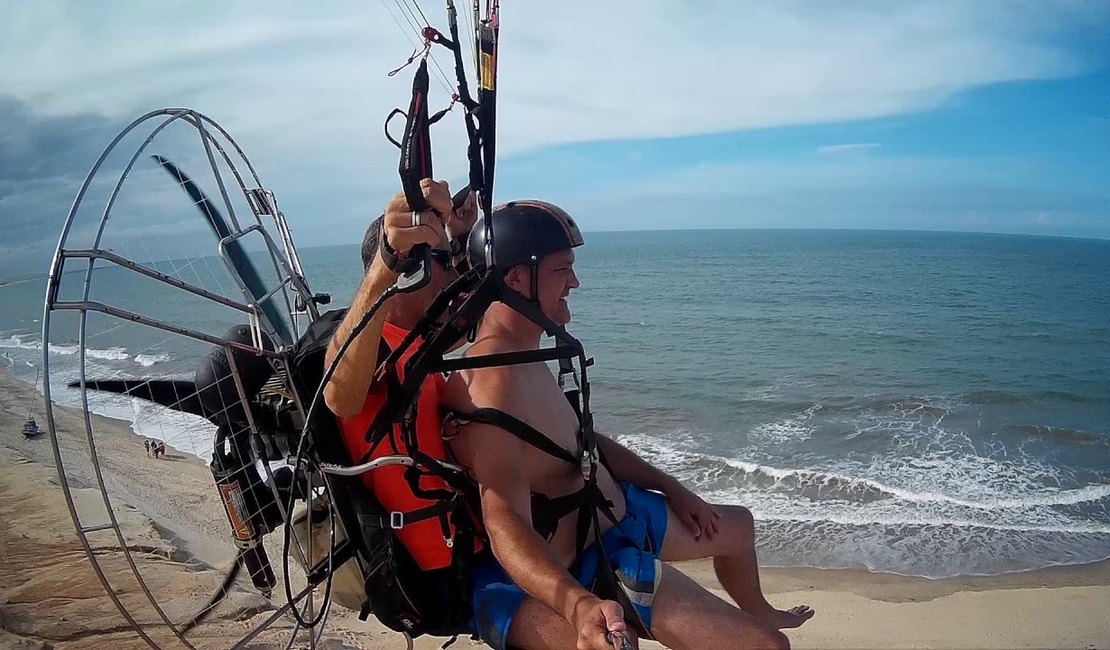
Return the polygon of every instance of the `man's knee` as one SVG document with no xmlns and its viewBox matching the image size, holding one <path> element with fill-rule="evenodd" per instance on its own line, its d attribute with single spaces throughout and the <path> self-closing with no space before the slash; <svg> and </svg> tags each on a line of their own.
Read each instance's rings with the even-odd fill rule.
<svg viewBox="0 0 1110 650">
<path fill-rule="evenodd" d="M 768 629 L 763 632 L 763 638 L 754 647 L 765 648 L 771 650 L 789 650 L 790 645 L 788 638 L 780 630 Z"/>
<path fill-rule="evenodd" d="M 726 526 L 728 537 L 739 541 L 746 545 L 751 544 L 754 540 L 754 518 L 750 510 L 743 506 L 714 506 L 726 521 Z"/>
<path fill-rule="evenodd" d="M 762 624 L 757 627 L 749 628 L 748 634 L 744 636 L 744 640 L 740 645 L 745 648 L 750 648 L 753 650 L 789 650 L 790 644 L 787 636 L 780 631 L 766 624 Z"/>
</svg>

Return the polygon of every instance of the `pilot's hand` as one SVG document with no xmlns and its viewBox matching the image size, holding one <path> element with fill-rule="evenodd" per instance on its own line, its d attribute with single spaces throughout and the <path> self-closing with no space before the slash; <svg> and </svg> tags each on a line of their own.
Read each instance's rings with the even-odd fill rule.
<svg viewBox="0 0 1110 650">
<path fill-rule="evenodd" d="M 703 533 L 710 541 L 719 531 L 719 525 L 720 513 L 712 506 L 691 491 L 675 481 L 674 487 L 666 491 L 670 507 L 696 540 L 701 540 Z"/>
<path fill-rule="evenodd" d="M 624 650 L 621 646 L 622 637 L 627 640 L 634 650 L 638 647 L 638 640 L 634 631 L 625 624 L 622 607 L 616 602 L 593 598 L 584 600 L 576 606 L 572 624 L 577 630 L 577 650 Z"/>
<path fill-rule="evenodd" d="M 416 246 L 422 244 L 436 246 L 443 242 L 445 237 L 444 215 L 452 215 L 452 197 L 447 182 L 424 179 L 419 182 L 428 208 L 419 213 L 419 222 L 414 224 L 413 210 L 409 205 L 404 193 L 397 194 L 386 208 L 383 221 L 384 236 L 390 247 L 399 255 L 404 256 Z"/>
<path fill-rule="evenodd" d="M 466 235 L 472 228 L 476 222 L 478 214 L 476 196 L 474 192 L 470 191 L 461 205 L 449 214 L 445 220 L 445 224 L 448 232 L 452 238 L 458 238 Z"/>
</svg>

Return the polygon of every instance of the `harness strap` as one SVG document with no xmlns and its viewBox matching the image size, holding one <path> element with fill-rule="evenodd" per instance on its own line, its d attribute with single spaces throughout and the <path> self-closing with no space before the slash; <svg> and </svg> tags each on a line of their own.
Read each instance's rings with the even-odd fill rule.
<svg viewBox="0 0 1110 650">
<path fill-rule="evenodd" d="M 581 423 L 582 418 L 580 395 L 581 389 L 578 375 L 574 368 L 571 358 L 567 357 L 562 357 L 558 359 L 559 365 L 558 384 L 575 413 Z M 571 379 L 572 384 L 568 386 L 567 377 Z"/>
<path fill-rule="evenodd" d="M 427 499 L 453 498 L 455 494 L 462 493 L 474 487 L 474 482 L 464 474 L 445 466 L 441 460 L 431 456 L 414 446 L 410 446 L 409 455 L 416 461 L 417 465 L 406 470 L 405 477 L 416 496 Z M 437 489 L 426 490 L 419 486 L 419 478 L 426 475 L 438 478 L 448 485 L 450 490 Z"/>
<path fill-rule="evenodd" d="M 567 359 L 567 354 L 573 354 L 573 351 L 564 346 L 555 346 L 530 350 L 488 354 L 475 357 L 462 357 L 451 359 L 445 359 L 435 365 L 434 370 L 442 372 L 453 372 L 458 370 L 478 368 L 495 367 Z"/>
<path fill-rule="evenodd" d="M 577 491 L 554 498 L 538 493 L 532 493 L 533 526 L 541 536 L 550 539 L 555 533 L 562 518 L 577 510 L 579 514 L 578 520 L 579 556 L 585 547 L 592 516 L 595 520 L 598 509 L 616 526 L 617 522 L 612 510 L 613 503 L 605 498 L 596 484 L 596 468 L 592 467 L 585 485 Z M 488 424 L 502 429 L 528 444 L 551 456 L 577 467 L 582 466 L 582 461 L 530 425 L 501 410 L 492 408 L 482 408 L 466 415 L 455 415 L 461 421 Z"/>
<path fill-rule="evenodd" d="M 409 512 L 395 511 L 389 512 L 385 515 L 368 520 L 363 521 L 363 523 L 377 526 L 384 529 L 399 529 L 409 525 L 419 523 L 433 518 L 450 515 L 459 505 L 452 499 L 438 502 L 432 505 Z"/>
<path fill-rule="evenodd" d="M 557 444 L 544 434 L 530 425 L 503 411 L 493 408 L 480 408 L 471 413 L 457 416 L 462 422 L 473 422 L 492 425 L 502 429 L 528 444 L 551 456 L 574 466 L 580 466 L 580 460 L 573 454 Z"/>
<path fill-rule="evenodd" d="M 371 443 L 371 447 L 358 462 L 366 462 L 371 456 L 384 438 L 385 434 L 375 439 L 374 432 L 380 430 L 387 420 L 388 402 L 388 397 L 393 395 L 400 387 L 400 382 L 394 365 L 386 363 L 384 367 L 384 376 L 377 380 L 386 381 L 387 404 L 376 413 L 365 434 L 365 440 Z M 388 359 L 393 351 L 383 336 L 379 339 L 378 354 L 378 360 Z M 388 427 L 391 432 L 392 427 Z"/>
<path fill-rule="evenodd" d="M 532 493 L 531 498 L 532 526 L 545 539 L 550 540 L 554 535 L 562 518 L 582 508 L 588 502 L 585 487 L 572 493 L 553 498 L 541 493 Z"/>
<path fill-rule="evenodd" d="M 406 200 L 411 209 L 419 211 L 427 207 L 420 184 L 420 180 L 432 178 L 432 157 L 429 125 L 428 100 L 429 79 L 426 58 L 422 58 L 414 78 L 411 97 L 404 134 L 401 140 L 401 156 L 398 170 Z"/>
<path fill-rule="evenodd" d="M 599 512 L 615 526 L 620 526 L 613 511 L 614 504 L 605 498 L 597 483 L 597 469 L 600 464 L 613 473 L 597 444 L 591 416 L 583 417 L 579 399 L 581 395 L 577 385 L 568 389 L 563 380 L 574 370 L 568 360 L 560 363 L 560 385 L 579 418 L 580 426 L 577 436 L 581 450 L 581 460 L 533 427 L 509 414 L 494 408 L 483 408 L 466 415 L 454 415 L 461 422 L 477 422 L 499 427 L 527 444 L 569 464 L 584 467 L 585 484 L 580 490 L 554 499 L 541 494 L 532 494 L 533 526 L 540 535 L 548 539 L 554 535 L 562 518 L 577 510 L 576 558 L 580 559 L 588 545 L 591 531 L 597 551 L 599 566 L 591 590 L 598 596 L 614 600 L 620 604 L 627 619 L 642 639 L 653 639 L 651 633 L 639 615 L 629 595 L 620 584 L 620 580 L 606 552 L 600 531 Z"/>
</svg>

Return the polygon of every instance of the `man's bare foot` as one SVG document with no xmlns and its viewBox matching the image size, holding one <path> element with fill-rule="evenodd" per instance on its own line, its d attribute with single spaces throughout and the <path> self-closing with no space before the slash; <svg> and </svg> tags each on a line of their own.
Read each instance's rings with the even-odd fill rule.
<svg viewBox="0 0 1110 650">
<path fill-rule="evenodd" d="M 799 627 L 815 615 L 815 611 L 807 605 L 799 605 L 786 610 L 774 610 L 769 616 L 763 617 L 765 621 L 779 629 L 794 628 Z"/>
</svg>

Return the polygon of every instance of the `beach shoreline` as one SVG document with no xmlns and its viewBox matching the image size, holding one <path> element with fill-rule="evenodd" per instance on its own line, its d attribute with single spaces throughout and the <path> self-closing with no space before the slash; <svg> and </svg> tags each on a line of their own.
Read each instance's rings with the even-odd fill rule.
<svg viewBox="0 0 1110 650">
<path fill-rule="evenodd" d="M 1110 601 L 1110 561 L 991 576 L 932 579 L 840 569 L 768 568 L 761 571 L 763 586 L 773 604 L 782 608 L 806 602 L 818 611 L 813 621 L 787 634 L 795 647 L 828 648 L 1032 648 L 1037 647 L 1110 648 L 1110 623 L 1105 622 L 1104 603 Z M 9 647 L 147 647 L 128 625 L 104 592 L 78 542 L 58 481 L 49 439 L 27 440 L 18 432 L 29 406 L 39 423 L 45 427 L 42 395 L 0 368 L 0 427 L 5 433 L 0 450 L 0 514 L 10 524 L 0 531 L 3 577 L 0 587 L 0 646 Z M 128 422 L 93 415 L 99 458 L 117 471 L 136 465 L 129 492 L 147 499 L 125 525 L 152 527 L 152 545 L 166 537 L 157 527 L 171 526 L 173 542 L 187 546 L 186 554 L 198 559 L 220 539 L 226 540 L 226 522 L 221 511 L 211 509 L 216 496 L 204 461 L 183 454 L 175 463 L 145 458 L 140 436 L 132 431 Z M 267 611 L 268 604 L 246 586 L 236 591 L 239 604 L 232 612 L 205 625 L 196 642 L 202 647 L 228 647 L 250 619 L 236 620 L 236 616 Z M 353 613 L 339 612 L 328 626 L 340 647 L 377 649 L 402 646 L 402 638 L 376 624 L 359 622 Z M 84 432 L 81 412 L 60 406 L 57 424 L 64 430 L 63 454 L 68 470 Z M 189 578 L 204 575 L 204 568 L 161 557 L 141 560 L 158 563 L 187 591 Z M 722 596 L 709 562 L 696 560 L 675 566 Z M 95 502 L 98 491 L 78 486 L 86 481 L 74 475 L 71 487 Z M 146 491 L 151 483 L 164 488 L 168 468 L 172 466 L 175 490 Z M 437 648 L 443 639 L 420 638 L 417 648 Z M 104 566 L 127 570 L 110 557 Z M 212 567 L 220 564 L 219 553 L 212 553 Z M 170 514 L 151 517 L 160 506 Z"/>
</svg>

